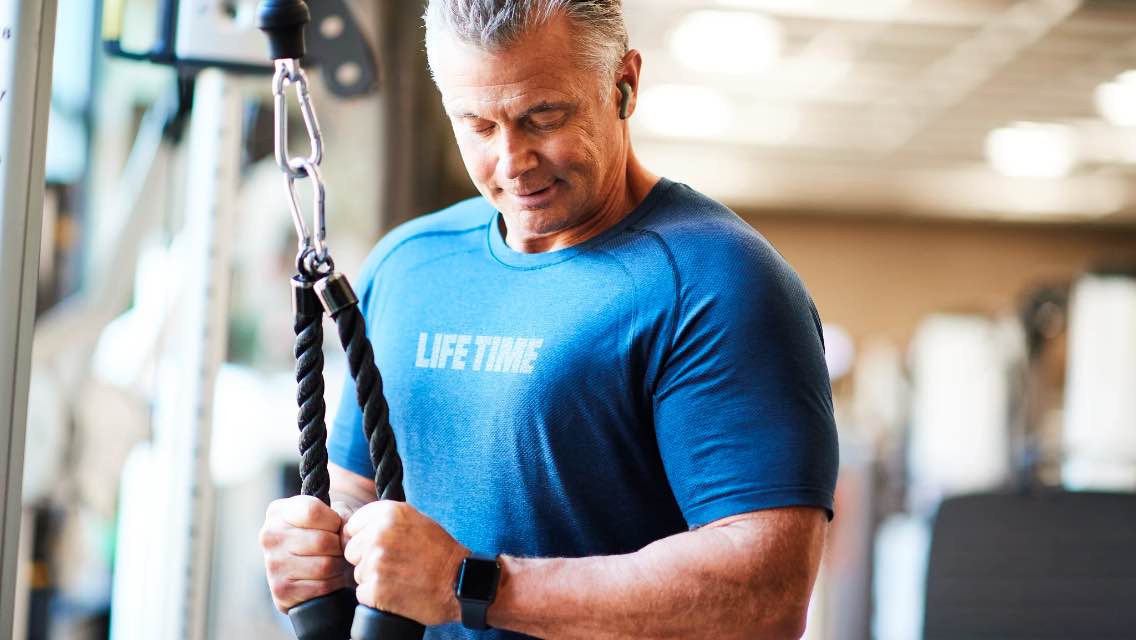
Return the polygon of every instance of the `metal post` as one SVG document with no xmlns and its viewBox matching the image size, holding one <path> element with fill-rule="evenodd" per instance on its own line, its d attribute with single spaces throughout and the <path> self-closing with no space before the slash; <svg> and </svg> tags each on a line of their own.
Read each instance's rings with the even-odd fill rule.
<svg viewBox="0 0 1136 640">
<path fill-rule="evenodd" d="M 0 502 L 0 637 L 12 633 L 18 559 L 21 496 L 28 389 L 44 187 L 44 177 L 56 6 L 56 0 L 0 0 Z"/>
<path fill-rule="evenodd" d="M 184 227 L 170 250 L 170 259 L 189 265 L 169 292 L 164 341 L 157 364 L 152 441 L 133 452 L 124 472 L 120 508 L 122 524 L 117 542 L 115 582 L 111 637 L 115 640 L 203 640 L 207 635 L 214 495 L 209 463 L 215 380 L 225 353 L 232 247 L 231 234 L 239 176 L 240 126 L 240 88 L 220 70 L 203 70 L 197 81 L 194 113 L 189 134 L 186 213 Z"/>
</svg>

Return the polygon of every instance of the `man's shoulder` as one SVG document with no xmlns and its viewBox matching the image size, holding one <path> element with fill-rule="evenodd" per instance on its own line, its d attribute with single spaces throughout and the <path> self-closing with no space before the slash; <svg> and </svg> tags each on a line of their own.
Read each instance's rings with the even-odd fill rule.
<svg viewBox="0 0 1136 640">
<path fill-rule="evenodd" d="M 674 268 L 681 272 L 700 271 L 716 268 L 734 270 L 749 267 L 767 269 L 773 263 L 782 262 L 780 256 L 768 241 L 753 227 L 724 204 L 684 184 L 671 183 L 649 212 L 631 226 L 631 230 L 652 239 L 667 256 Z"/>
<path fill-rule="evenodd" d="M 483 197 L 477 196 L 456 203 L 443 209 L 417 217 L 397 226 L 384 237 L 380 244 L 397 245 L 423 237 L 463 235 L 484 228 L 492 218 L 493 208 Z"/>
<path fill-rule="evenodd" d="M 456 203 L 443 209 L 429 213 L 400 224 L 390 231 L 378 242 L 365 263 L 363 272 L 372 274 L 378 271 L 384 263 L 393 256 L 408 250 L 412 252 L 422 251 L 433 252 L 438 250 L 438 244 L 449 245 L 471 240 L 492 221 L 494 209 L 483 197 L 477 196 Z"/>
</svg>

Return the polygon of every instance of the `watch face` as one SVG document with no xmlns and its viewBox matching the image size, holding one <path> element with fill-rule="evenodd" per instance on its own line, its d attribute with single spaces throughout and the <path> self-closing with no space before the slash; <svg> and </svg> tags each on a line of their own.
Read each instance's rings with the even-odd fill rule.
<svg viewBox="0 0 1136 640">
<path fill-rule="evenodd" d="M 458 585 L 457 596 L 462 599 L 489 601 L 494 599 L 497 587 L 499 570 L 497 564 L 494 560 L 486 560 L 470 558 L 463 563 Z"/>
</svg>

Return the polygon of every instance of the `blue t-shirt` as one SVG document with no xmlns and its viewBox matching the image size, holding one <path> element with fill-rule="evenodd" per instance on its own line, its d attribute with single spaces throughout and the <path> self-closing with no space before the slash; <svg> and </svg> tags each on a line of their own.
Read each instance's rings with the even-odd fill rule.
<svg viewBox="0 0 1136 640">
<path fill-rule="evenodd" d="M 534 557 L 575 557 L 633 552 L 655 540 L 738 513 L 803 504 L 831 512 L 837 468 L 837 440 L 818 315 L 800 279 L 770 244 L 730 210 L 684 185 L 662 179 L 636 209 L 598 237 L 567 249 L 530 255 L 512 250 L 502 237 L 499 213 L 480 197 L 404 224 L 386 235 L 367 260 L 356 285 L 391 410 L 391 420 L 404 463 L 406 499 L 474 551 Z M 329 442 L 330 460 L 365 477 L 373 476 L 352 383 L 348 380 Z M 523 637 L 502 631 L 479 635 L 450 624 L 430 631 L 428 638 Z"/>
</svg>

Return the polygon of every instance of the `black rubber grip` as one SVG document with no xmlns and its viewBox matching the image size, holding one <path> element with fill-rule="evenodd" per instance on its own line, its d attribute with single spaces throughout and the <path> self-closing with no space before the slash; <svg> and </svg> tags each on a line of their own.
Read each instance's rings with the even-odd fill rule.
<svg viewBox="0 0 1136 640">
<path fill-rule="evenodd" d="M 395 614 L 384 612 L 361 604 L 356 607 L 354 615 L 354 622 L 351 627 L 351 640 L 421 640 L 425 632 L 425 626 L 415 621 Z"/>
<path fill-rule="evenodd" d="M 341 589 L 330 594 L 315 598 L 295 606 L 287 612 L 298 640 L 345 640 L 351 632 L 354 611 L 358 603 L 354 590 L 350 589 Z"/>
</svg>

